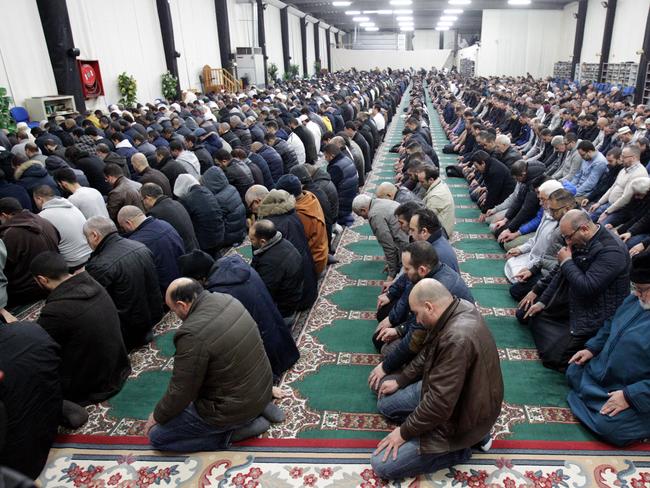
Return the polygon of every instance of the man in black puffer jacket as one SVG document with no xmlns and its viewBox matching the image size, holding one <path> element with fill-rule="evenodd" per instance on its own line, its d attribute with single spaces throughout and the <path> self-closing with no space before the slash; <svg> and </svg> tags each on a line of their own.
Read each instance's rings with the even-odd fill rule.
<svg viewBox="0 0 650 488">
<path fill-rule="evenodd" d="M 246 209 L 236 189 L 228 183 L 226 176 L 220 168 L 213 166 L 204 173 L 202 177 L 202 184 L 214 194 L 221 208 L 224 222 L 224 245 L 234 245 L 242 242 L 246 234 Z"/>
<path fill-rule="evenodd" d="M 242 200 L 244 200 L 246 192 L 250 187 L 254 185 L 254 179 L 250 169 L 245 163 L 232 157 L 232 156 L 228 151 L 221 149 L 215 153 L 214 158 L 223 171 L 227 178 L 229 183 L 237 189 Z"/>
<path fill-rule="evenodd" d="M 184 174 L 179 176 L 173 190 L 174 194 L 184 206 L 190 216 L 200 248 L 205 252 L 213 256 L 217 255 L 224 246 L 224 221 L 220 204 L 215 196 L 208 188 L 201 186 L 198 180 L 189 174 Z"/>
<path fill-rule="evenodd" d="M 153 339 L 152 329 L 163 317 L 163 303 L 153 258 L 151 253 L 145 245 L 119 236 L 115 225 L 110 219 L 103 217 L 91 217 L 83 227 L 84 234 L 93 252 L 85 268 L 88 273 L 108 291 L 118 311 L 123 339 L 128 351 L 147 344 Z"/>
<path fill-rule="evenodd" d="M 232 132 L 236 135 L 241 142 L 243 149 L 247 152 L 249 152 L 251 147 L 252 142 L 252 137 L 250 131 L 238 116 L 235 115 L 230 118 L 230 124 Z"/>
<path fill-rule="evenodd" d="M 282 162 L 283 173 L 287 174 L 294 166 L 298 165 L 298 159 L 295 152 L 287 142 L 275 136 L 276 135 L 269 132 L 265 137 L 265 139 L 267 146 L 273 148 L 280 155 Z M 282 174 L 281 172 L 277 178 L 273 177 L 276 182 Z M 268 163 L 268 159 L 266 158 Z"/>
<path fill-rule="evenodd" d="M 356 168 L 353 162 L 341 152 L 340 148 L 335 144 L 327 144 L 324 149 L 324 154 L 325 158 L 328 162 L 327 170 L 338 193 L 339 203 L 338 224 L 348 226 L 354 221 L 352 214 L 352 201 L 357 194 L 358 188 L 358 176 Z"/>
</svg>

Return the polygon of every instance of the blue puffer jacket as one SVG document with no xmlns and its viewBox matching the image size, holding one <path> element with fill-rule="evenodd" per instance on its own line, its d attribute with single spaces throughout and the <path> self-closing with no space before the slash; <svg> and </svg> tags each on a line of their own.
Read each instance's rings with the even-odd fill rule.
<svg viewBox="0 0 650 488">
<path fill-rule="evenodd" d="M 246 235 L 246 210 L 239 194 L 233 186 L 229 184 L 227 179 L 221 168 L 214 166 L 206 171 L 202 176 L 202 184 L 214 194 L 221 208 L 224 224 L 224 245 L 231 245 L 242 242 Z"/>
<path fill-rule="evenodd" d="M 261 278 L 255 270 L 250 266 L 238 254 L 219 259 L 209 272 L 205 288 L 211 292 L 215 292 L 229 294 L 241 302 L 257 324 L 274 375 L 277 379 L 299 359 L 299 353 L 289 329 Z"/>
<path fill-rule="evenodd" d="M 266 161 L 270 170 L 274 184 L 285 173 L 282 158 L 278 152 L 273 148 L 267 145 L 265 145 L 256 153 L 260 156 Z"/>
<path fill-rule="evenodd" d="M 17 167 L 14 173 L 14 177 L 17 184 L 23 187 L 27 190 L 31 197 L 34 189 L 45 184 L 54 190 L 55 195 L 59 196 L 59 191 L 57 185 L 54 180 L 49 174 L 44 165 L 37 161 L 30 160 Z"/>
<path fill-rule="evenodd" d="M 248 158 L 253 164 L 259 168 L 262 174 L 264 182 L 264 186 L 270 189 L 274 187 L 275 180 L 274 180 L 268 164 L 264 158 L 259 155 L 255 153 L 251 152 L 248 156 Z"/>
<path fill-rule="evenodd" d="M 339 198 L 339 222 L 346 219 L 352 213 L 352 202 L 357 194 L 358 184 L 358 176 L 356 168 L 353 162 L 348 157 L 341 153 L 329 162 L 327 169 L 333 183 L 336 186 Z"/>
<path fill-rule="evenodd" d="M 195 184 L 180 194 L 179 199 L 187 211 L 190 216 L 200 248 L 204 251 L 209 253 L 213 253 L 224 246 L 224 222 L 221 207 L 215 195 L 208 189 L 198 184 Z M 175 186 L 175 194 L 179 195 L 177 191 Z"/>
</svg>

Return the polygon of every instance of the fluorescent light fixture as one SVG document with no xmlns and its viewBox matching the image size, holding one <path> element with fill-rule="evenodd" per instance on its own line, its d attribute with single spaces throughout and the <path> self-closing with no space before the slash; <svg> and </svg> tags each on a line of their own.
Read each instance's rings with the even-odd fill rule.
<svg viewBox="0 0 650 488">
<path fill-rule="evenodd" d="M 461 14 L 463 13 L 463 9 L 444 9 L 443 12 L 446 15 L 457 14 Z"/>
<path fill-rule="evenodd" d="M 471 4 L 471 0 L 449 0 L 449 5 L 467 5 Z"/>
<path fill-rule="evenodd" d="M 442 21 L 454 21 L 458 20 L 458 17 L 456 16 L 441 16 L 440 19 Z"/>
<path fill-rule="evenodd" d="M 393 11 L 391 10 L 379 10 L 378 9 L 377 14 L 382 15 L 389 15 L 393 14 Z"/>
<path fill-rule="evenodd" d="M 379 30 L 379 28 L 377 27 L 367 27 L 366 26 L 365 31 L 370 32 L 375 32 Z"/>
<path fill-rule="evenodd" d="M 442 26 L 438 26 L 434 29 L 437 31 L 449 31 L 449 27 Z"/>
<path fill-rule="evenodd" d="M 363 27 L 375 27 L 375 23 L 373 22 L 363 22 L 358 24 L 360 25 L 358 26 Z"/>
<path fill-rule="evenodd" d="M 395 20 L 400 21 L 412 21 L 413 19 L 413 17 L 411 16 L 399 16 L 395 18 L 397 19 Z"/>
<path fill-rule="evenodd" d="M 408 15 L 412 15 L 413 13 L 414 12 L 410 9 L 395 9 L 397 10 L 393 10 L 393 14 L 398 15 L 403 14 Z"/>
<path fill-rule="evenodd" d="M 401 26 L 400 29 L 400 31 L 405 32 L 410 32 L 414 30 L 414 27 L 410 26 Z"/>
<path fill-rule="evenodd" d="M 333 1 L 332 4 L 335 7 L 347 7 L 351 5 L 353 3 L 350 1 Z"/>
<path fill-rule="evenodd" d="M 375 14 L 379 11 L 373 10 L 365 10 L 364 9 L 363 14 Z"/>
<path fill-rule="evenodd" d="M 352 21 L 353 20 L 355 22 L 367 22 L 370 20 L 369 17 L 365 16 L 359 16 L 357 17 L 353 17 Z"/>
<path fill-rule="evenodd" d="M 529 5 L 531 4 L 531 0 L 508 0 L 508 4 L 511 5 L 518 6 Z"/>
<path fill-rule="evenodd" d="M 453 25 L 453 23 L 448 21 L 439 21 L 437 24 L 437 26 L 441 26 L 446 27 L 444 26 L 448 27 Z"/>
<path fill-rule="evenodd" d="M 398 24 L 400 28 L 406 27 L 407 28 L 413 28 L 414 26 L 414 24 L 412 23 L 401 23 L 399 24 Z"/>
<path fill-rule="evenodd" d="M 410 5 L 412 4 L 412 0 L 390 0 L 390 5 L 403 6 Z"/>
<path fill-rule="evenodd" d="M 360 15 L 361 13 L 360 11 L 352 10 L 348 10 L 350 11 L 345 11 L 345 15 Z"/>
</svg>

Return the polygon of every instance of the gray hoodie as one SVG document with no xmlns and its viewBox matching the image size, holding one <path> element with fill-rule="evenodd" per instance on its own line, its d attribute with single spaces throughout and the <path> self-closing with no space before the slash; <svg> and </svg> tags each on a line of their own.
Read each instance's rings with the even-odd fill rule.
<svg viewBox="0 0 650 488">
<path fill-rule="evenodd" d="M 190 188 L 201 183 L 193 176 L 189 174 L 181 174 L 177 178 L 173 190 L 174 195 L 179 198 L 184 198 L 189 192 Z"/>
<path fill-rule="evenodd" d="M 39 216 L 49 221 L 57 230 L 60 236 L 59 247 L 59 251 L 64 258 L 69 267 L 76 267 L 82 265 L 87 262 L 92 251 L 83 233 L 83 229 L 86 219 L 80 210 L 65 198 L 55 197 L 44 203 Z"/>
</svg>

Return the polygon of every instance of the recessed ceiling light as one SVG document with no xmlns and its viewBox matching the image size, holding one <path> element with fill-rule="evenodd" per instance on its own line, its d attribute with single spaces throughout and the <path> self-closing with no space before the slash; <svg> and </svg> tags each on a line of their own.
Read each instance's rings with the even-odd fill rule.
<svg viewBox="0 0 650 488">
<path fill-rule="evenodd" d="M 508 0 L 508 4 L 516 6 L 529 5 L 531 4 L 531 0 Z"/>
<path fill-rule="evenodd" d="M 411 27 L 405 26 L 401 26 L 400 29 L 400 31 L 405 32 L 409 32 L 414 30 L 414 27 L 410 26 Z"/>
<path fill-rule="evenodd" d="M 411 9 L 395 9 L 397 10 L 393 10 L 393 14 L 397 15 L 402 14 L 410 15 L 414 13 L 413 12 Z"/>
<path fill-rule="evenodd" d="M 348 15 L 360 15 L 361 13 L 360 11 L 352 10 L 348 10 L 350 11 L 345 11 L 345 14 Z"/>
<path fill-rule="evenodd" d="M 443 13 L 446 14 L 461 14 L 463 13 L 463 9 L 444 9 Z"/>
<path fill-rule="evenodd" d="M 442 21 L 454 21 L 458 20 L 458 17 L 456 16 L 441 16 L 440 19 Z"/>
<path fill-rule="evenodd" d="M 449 5 L 467 5 L 471 4 L 471 0 L 449 0 Z"/>
<path fill-rule="evenodd" d="M 382 15 L 390 15 L 394 12 L 391 10 L 379 10 L 378 9 L 377 14 Z"/>
<path fill-rule="evenodd" d="M 351 5 L 353 3 L 350 1 L 333 1 L 332 4 L 335 7 L 347 7 Z"/>
<path fill-rule="evenodd" d="M 375 23 L 373 22 L 363 22 L 358 24 L 360 25 L 358 26 L 365 27 L 375 27 Z"/>
<path fill-rule="evenodd" d="M 390 0 L 389 4 L 390 3 L 392 5 L 402 5 L 400 6 L 410 5 L 412 4 L 412 0 Z"/>
<path fill-rule="evenodd" d="M 367 27 L 366 26 L 365 31 L 371 32 L 375 32 L 379 30 L 379 28 L 377 27 Z"/>
<path fill-rule="evenodd" d="M 355 22 L 366 22 L 370 20 L 369 17 L 361 16 L 357 17 L 353 17 L 352 21 L 353 20 Z"/>
<path fill-rule="evenodd" d="M 441 26 L 439 26 L 434 29 L 437 31 L 449 31 L 449 27 Z"/>
<path fill-rule="evenodd" d="M 398 21 L 413 21 L 413 17 L 411 16 L 399 16 L 395 18 Z"/>
</svg>

